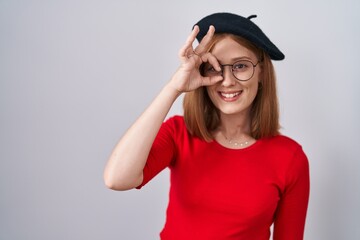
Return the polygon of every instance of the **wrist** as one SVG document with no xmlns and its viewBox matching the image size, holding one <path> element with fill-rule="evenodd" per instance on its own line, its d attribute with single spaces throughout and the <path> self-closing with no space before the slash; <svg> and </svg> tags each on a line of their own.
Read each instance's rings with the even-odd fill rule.
<svg viewBox="0 0 360 240">
<path fill-rule="evenodd" d="M 168 83 L 164 86 L 163 91 L 164 91 L 173 96 L 174 96 L 175 99 L 180 96 L 183 92 L 179 90 L 169 82 L 170 83 Z"/>
</svg>

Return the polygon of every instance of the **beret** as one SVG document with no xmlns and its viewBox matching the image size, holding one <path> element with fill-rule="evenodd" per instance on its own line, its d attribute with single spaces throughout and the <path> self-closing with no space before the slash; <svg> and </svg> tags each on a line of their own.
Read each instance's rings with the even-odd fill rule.
<svg viewBox="0 0 360 240">
<path fill-rule="evenodd" d="M 271 59 L 276 60 L 283 60 L 285 57 L 283 53 L 277 48 L 263 32 L 255 23 L 250 20 L 257 15 L 252 15 L 247 18 L 235 14 L 229 13 L 215 13 L 205 17 L 195 24 L 199 26 L 200 30 L 196 38 L 200 42 L 207 32 L 210 25 L 213 25 L 215 28 L 215 33 L 229 33 L 240 36 L 246 39 L 251 42 L 256 46 L 265 51 L 269 55 Z"/>
</svg>

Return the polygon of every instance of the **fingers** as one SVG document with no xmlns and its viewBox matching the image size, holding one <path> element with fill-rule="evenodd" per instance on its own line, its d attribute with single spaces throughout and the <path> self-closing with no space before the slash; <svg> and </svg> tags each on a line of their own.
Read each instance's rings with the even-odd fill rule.
<svg viewBox="0 0 360 240">
<path fill-rule="evenodd" d="M 196 25 L 195 25 L 190 35 L 187 39 L 186 43 L 190 45 L 188 46 L 192 46 L 192 43 L 195 41 L 196 37 L 200 30 L 198 26 Z"/>
<path fill-rule="evenodd" d="M 196 38 L 196 37 L 200 30 L 198 26 L 196 25 L 193 29 L 191 33 L 188 37 L 186 41 L 184 46 L 180 49 L 179 53 L 179 57 L 182 58 L 188 58 L 188 55 L 190 51 L 193 51 L 192 45 Z"/>
<path fill-rule="evenodd" d="M 200 85 L 205 86 L 210 86 L 216 84 L 218 82 L 222 81 L 223 79 L 223 77 L 221 76 L 216 76 L 212 77 L 203 77 L 202 84 Z"/>
<path fill-rule="evenodd" d="M 215 30 L 214 26 L 210 25 L 209 29 L 208 30 L 208 31 L 199 44 L 196 48 L 195 51 L 199 54 L 201 55 L 201 53 L 205 52 L 205 48 L 211 40 L 215 32 Z"/>
<path fill-rule="evenodd" d="M 221 71 L 221 67 L 217 59 L 214 55 L 209 52 L 206 53 L 201 56 L 202 63 L 203 62 L 207 62 L 211 64 L 213 66 L 216 71 Z"/>
<path fill-rule="evenodd" d="M 215 28 L 211 25 L 209 28 L 207 33 L 203 38 L 197 47 L 193 51 L 192 45 L 195 40 L 197 35 L 200 31 L 199 26 L 195 25 L 191 33 L 188 37 L 186 41 L 184 46 L 180 49 L 179 53 L 179 57 L 183 59 L 188 58 L 192 55 L 198 55 L 200 58 L 205 51 L 205 48 L 207 45 L 211 40 L 215 32 Z"/>
</svg>

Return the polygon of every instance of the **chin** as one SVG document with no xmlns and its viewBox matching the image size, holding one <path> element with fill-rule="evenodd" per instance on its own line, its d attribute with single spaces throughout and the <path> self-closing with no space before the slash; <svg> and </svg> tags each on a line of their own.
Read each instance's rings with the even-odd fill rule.
<svg viewBox="0 0 360 240">
<path fill-rule="evenodd" d="M 250 109 L 249 107 L 241 108 L 236 108 L 232 107 L 230 108 L 224 107 L 220 108 L 219 109 L 220 114 L 227 115 L 237 115 L 248 114 Z"/>
</svg>

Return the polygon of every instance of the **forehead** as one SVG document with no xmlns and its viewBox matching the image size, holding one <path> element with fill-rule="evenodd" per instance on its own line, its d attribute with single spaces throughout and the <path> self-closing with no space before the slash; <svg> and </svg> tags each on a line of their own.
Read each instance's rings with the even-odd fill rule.
<svg viewBox="0 0 360 240">
<path fill-rule="evenodd" d="M 251 60 L 255 60 L 256 56 L 254 52 L 242 45 L 240 43 L 229 37 L 227 37 L 218 41 L 213 47 L 210 52 L 221 62 L 228 62 L 232 60 L 242 58 Z"/>
</svg>

